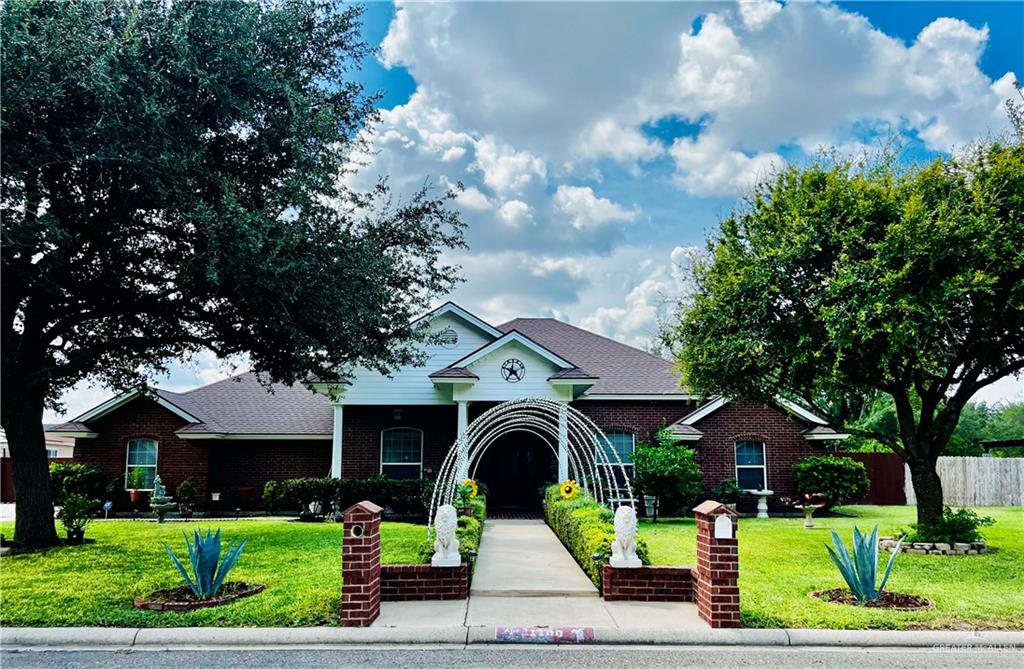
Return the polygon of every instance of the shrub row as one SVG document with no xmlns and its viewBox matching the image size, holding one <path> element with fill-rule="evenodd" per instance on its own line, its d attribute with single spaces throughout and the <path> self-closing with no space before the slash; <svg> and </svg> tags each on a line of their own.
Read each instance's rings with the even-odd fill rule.
<svg viewBox="0 0 1024 669">
<path fill-rule="evenodd" d="M 470 550 L 474 553 L 478 552 L 486 516 L 486 501 L 484 497 L 478 496 L 467 502 L 468 506 L 474 511 L 472 516 L 459 515 L 456 536 L 459 541 L 459 550 L 463 559 L 468 561 Z M 433 555 L 433 537 L 424 542 L 419 553 L 422 562 L 429 563 Z"/>
<path fill-rule="evenodd" d="M 615 535 L 613 523 L 614 515 L 612 511 L 581 491 L 574 500 L 562 499 L 559 485 L 552 485 L 545 490 L 544 509 L 546 522 L 595 584 L 600 585 L 601 569 L 609 560 Z M 646 542 L 637 537 L 637 553 L 644 564 L 649 564 Z"/>
<path fill-rule="evenodd" d="M 341 511 L 358 502 L 368 500 L 383 507 L 388 514 L 426 516 L 434 482 L 418 479 L 399 480 L 381 476 L 365 479 L 299 478 L 286 480 L 280 483 L 273 481 L 267 483 L 264 489 L 263 500 L 264 508 L 271 512 L 284 509 L 298 512 L 301 518 L 308 520 L 320 520 L 335 511 Z"/>
</svg>

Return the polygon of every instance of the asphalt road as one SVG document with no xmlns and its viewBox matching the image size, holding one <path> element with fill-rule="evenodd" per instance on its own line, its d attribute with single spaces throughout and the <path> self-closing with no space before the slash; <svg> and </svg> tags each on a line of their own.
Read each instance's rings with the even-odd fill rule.
<svg viewBox="0 0 1024 669">
<path fill-rule="evenodd" d="M 551 667 L 582 669 L 714 668 L 731 669 L 784 667 L 790 669 L 826 667 L 857 669 L 919 667 L 942 669 L 1024 668 L 1024 651 L 1017 649 L 935 649 L 730 647 L 726 648 L 597 646 L 576 647 L 474 646 L 469 647 L 300 649 L 274 650 L 190 650 L 117 652 L 109 651 L 22 651 L 1 653 L 0 662 L 4 669 L 27 668 L 73 668 L 184 669 L 194 667 L 206 669 L 255 669 L 283 667 L 289 669 L 353 667 L 386 667 L 390 669 L 497 667 L 501 669 Z"/>
</svg>

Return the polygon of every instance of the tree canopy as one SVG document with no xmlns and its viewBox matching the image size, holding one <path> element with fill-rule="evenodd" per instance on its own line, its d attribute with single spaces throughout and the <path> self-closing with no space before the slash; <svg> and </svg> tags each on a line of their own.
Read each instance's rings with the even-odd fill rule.
<svg viewBox="0 0 1024 669">
<path fill-rule="evenodd" d="M 1024 368 L 1024 146 L 991 141 L 957 157 L 940 158 L 924 166 L 907 166 L 894 159 L 858 163 L 825 156 L 804 167 L 789 165 L 761 184 L 743 206 L 723 221 L 708 245 L 708 256 L 694 264 L 696 294 L 683 306 L 681 322 L 670 335 L 687 384 L 700 392 L 772 401 L 782 395 L 827 418 L 833 426 L 883 442 L 907 460 L 918 493 L 920 522 L 928 523 L 941 513 L 941 488 L 933 463 L 946 447 L 968 400 L 980 389 Z M 879 394 L 891 399 L 897 419 L 870 427 L 858 422 Z"/>
<path fill-rule="evenodd" d="M 359 35 L 361 9 L 332 2 L 41 2 L 12 0 L 2 5 L 2 194 L 2 421 L 12 445 L 19 505 L 16 537 L 39 540 L 29 529 L 48 504 L 41 427 L 42 408 L 80 380 L 92 378 L 116 389 L 140 384 L 171 362 L 205 349 L 222 356 L 245 354 L 253 368 L 275 381 L 294 382 L 356 364 L 384 370 L 414 360 L 412 317 L 458 280 L 458 271 L 441 260 L 446 249 L 463 245 L 462 223 L 447 205 L 448 193 L 427 188 L 403 201 L 395 201 L 384 179 L 372 192 L 357 193 L 345 186 L 352 152 L 374 118 L 374 99 L 350 75 L 369 51 Z"/>
</svg>

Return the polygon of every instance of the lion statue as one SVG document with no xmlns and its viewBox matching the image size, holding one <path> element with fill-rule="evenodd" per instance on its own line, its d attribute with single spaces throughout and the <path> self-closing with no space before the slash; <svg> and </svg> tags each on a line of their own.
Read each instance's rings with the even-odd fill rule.
<svg viewBox="0 0 1024 669">
<path fill-rule="evenodd" d="M 642 563 L 636 552 L 637 517 L 634 509 L 630 506 L 622 505 L 616 510 L 614 521 L 615 539 L 611 545 L 612 554 L 610 560 L 611 566 L 631 568 L 640 567 Z"/>
<path fill-rule="evenodd" d="M 446 504 L 439 507 L 436 512 L 434 524 L 435 533 L 434 552 L 431 562 L 432 566 L 459 566 L 461 562 L 461 556 L 459 550 L 459 541 L 456 536 L 456 532 L 458 524 L 458 515 L 454 506 Z"/>
</svg>

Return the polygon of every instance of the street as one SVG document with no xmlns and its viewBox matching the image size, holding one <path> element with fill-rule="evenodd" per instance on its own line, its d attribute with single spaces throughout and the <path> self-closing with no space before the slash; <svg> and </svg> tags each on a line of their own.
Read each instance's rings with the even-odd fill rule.
<svg viewBox="0 0 1024 669">
<path fill-rule="evenodd" d="M 734 669 L 783 666 L 789 669 L 820 667 L 851 669 L 926 667 L 930 669 L 993 668 L 1021 669 L 1024 665 L 1024 652 L 1020 649 L 979 648 L 975 649 L 909 648 L 721 647 L 616 646 L 550 647 L 472 645 L 437 647 L 359 647 L 271 650 L 204 649 L 159 651 L 133 651 L 45 650 L 5 651 L 0 658 L 4 669 L 27 668 L 94 668 L 157 669 L 199 667 L 206 669 L 256 669 L 274 667 L 293 669 L 332 667 L 387 667 L 392 669 L 439 667 L 501 667 L 505 669 L 550 666 L 589 668 L 627 667 L 631 669 L 720 667 Z"/>
</svg>

